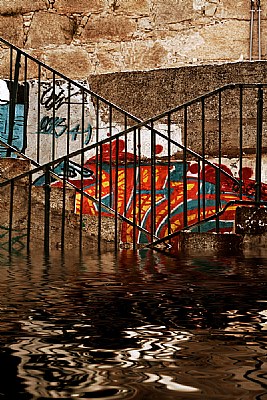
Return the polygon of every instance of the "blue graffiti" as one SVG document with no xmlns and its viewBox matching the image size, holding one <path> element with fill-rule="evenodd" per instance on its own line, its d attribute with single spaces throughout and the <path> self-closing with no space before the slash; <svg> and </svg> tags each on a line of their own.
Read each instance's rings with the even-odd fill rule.
<svg viewBox="0 0 267 400">
<path fill-rule="evenodd" d="M 87 179 L 93 178 L 94 174 L 93 171 L 88 168 L 84 167 L 83 168 L 77 163 L 73 161 L 69 160 L 66 166 L 66 171 L 64 172 L 65 167 L 64 166 L 64 162 L 61 162 L 55 166 L 53 170 L 58 176 L 63 178 L 65 173 L 68 179 L 77 179 L 81 180 L 82 178 Z M 36 186 L 40 186 L 44 185 L 45 181 L 45 179 L 44 175 L 42 175 L 35 180 L 34 185 Z M 55 182 L 57 179 L 53 177 L 51 177 L 51 182 Z"/>
<path fill-rule="evenodd" d="M 65 134 L 69 135 L 72 141 L 76 141 L 79 135 L 84 135 L 84 145 L 88 145 L 91 139 L 92 133 L 92 127 L 90 123 L 88 123 L 87 128 L 82 131 L 80 128 L 80 124 L 77 124 L 68 131 L 68 124 L 66 118 L 58 117 L 52 118 L 54 117 L 44 116 L 40 122 L 40 132 L 38 133 L 50 135 L 55 135 L 56 138 L 58 138 Z"/>
<path fill-rule="evenodd" d="M 24 115 L 25 113 L 24 108 L 24 104 L 16 104 L 15 109 L 15 114 L 12 141 L 11 145 L 21 151 L 25 148 L 24 131 Z M 3 142 L 8 143 L 9 127 L 9 104 L 0 104 L 0 138 Z M 0 146 L 0 157 L 6 157 L 7 148 Z"/>
</svg>

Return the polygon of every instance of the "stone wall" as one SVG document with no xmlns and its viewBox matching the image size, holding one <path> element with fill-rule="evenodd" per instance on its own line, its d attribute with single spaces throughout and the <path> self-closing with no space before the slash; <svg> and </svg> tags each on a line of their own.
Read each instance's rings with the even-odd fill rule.
<svg viewBox="0 0 267 400">
<path fill-rule="evenodd" d="M 73 78 L 80 79 L 92 74 L 98 74 L 110 72 L 144 70 L 179 67 L 185 65 L 232 62 L 240 59 L 249 59 L 250 2 L 246 0 L 100 0 L 93 1 L 83 0 L 0 0 L 0 36 L 20 47 L 48 64 Z M 267 9 L 263 3 L 261 16 L 263 33 L 266 26 Z M 266 59 L 266 35 L 262 35 L 262 58 Z M 258 57 L 256 38 L 257 24 L 255 23 L 254 59 Z"/>
</svg>

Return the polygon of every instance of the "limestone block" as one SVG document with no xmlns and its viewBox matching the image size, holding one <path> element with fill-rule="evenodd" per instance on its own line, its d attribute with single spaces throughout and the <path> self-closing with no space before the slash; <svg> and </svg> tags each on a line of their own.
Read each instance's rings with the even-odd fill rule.
<svg viewBox="0 0 267 400">
<path fill-rule="evenodd" d="M 130 19 L 126 17 L 122 16 L 118 16 L 110 15 L 100 16 L 92 15 L 89 19 L 85 28 L 81 36 L 81 42 L 89 42 L 93 40 L 96 42 L 99 42 L 105 40 L 119 41 L 123 41 L 130 40 L 136 30 L 136 23 L 134 19 Z"/>
<path fill-rule="evenodd" d="M 29 31 L 25 48 L 34 48 L 43 47 L 54 44 L 56 45 L 65 44 L 70 44 L 73 36 L 73 26 L 70 19 L 66 16 L 60 15 L 55 13 L 43 12 L 39 12 L 34 15 Z"/>
<path fill-rule="evenodd" d="M 115 1 L 111 1 L 110 3 L 110 7 L 114 12 L 119 13 L 125 15 L 137 15 L 135 16 L 144 15 L 148 15 L 150 12 L 150 5 L 148 0 L 119 0 Z"/>
<path fill-rule="evenodd" d="M 248 57 L 249 43 L 249 35 L 247 23 L 243 21 L 230 20 L 223 23 L 219 23 L 214 25 L 209 25 L 199 29 L 198 34 L 202 40 L 194 46 L 190 48 L 186 47 L 181 50 L 188 57 L 195 57 L 200 60 L 215 60 L 220 61 L 233 60 L 237 61 L 242 53 L 245 58 Z"/>
<path fill-rule="evenodd" d="M 22 16 L 17 15 L 19 16 L 0 16 L 0 37 L 2 37 L 6 40 L 19 47 L 23 47 L 23 20 Z"/>
<path fill-rule="evenodd" d="M 210 17 L 215 16 L 217 8 L 217 4 L 213 3 L 208 4 L 205 8 L 205 15 Z"/>
<path fill-rule="evenodd" d="M 21 14 L 33 11 L 42 10 L 46 9 L 45 1 L 43 0 L 33 0 L 35 1 L 29 0 L 0 0 L 0 14 L 8 16 L 8 15 Z"/>
<path fill-rule="evenodd" d="M 46 50 L 44 57 L 45 63 L 71 78 L 72 79 L 84 78 L 89 74 L 93 72 L 93 66 L 89 59 L 87 52 L 84 49 L 76 48 L 72 46 L 58 49 L 58 48 Z"/>
<path fill-rule="evenodd" d="M 155 14 L 155 24 L 167 24 L 181 22 L 186 20 L 190 20 L 196 18 L 200 15 L 198 10 L 194 6 L 194 2 L 191 0 L 185 0 L 181 1 L 173 0 L 159 0 L 154 3 L 153 11 Z"/>
<path fill-rule="evenodd" d="M 139 40 L 120 44 L 102 44 L 97 46 L 97 56 L 96 73 L 104 73 L 121 70 L 135 70 L 142 69 L 159 68 L 167 57 L 167 53 L 163 46 L 158 42 L 146 42 Z"/>
<path fill-rule="evenodd" d="M 236 18 L 240 20 L 245 19 L 247 20 L 250 19 L 250 2 L 246 0 L 227 0 L 229 1 L 219 2 L 218 1 L 216 13 L 216 17 L 220 18 L 229 19 Z M 208 2 L 211 3 L 211 0 Z"/>
<path fill-rule="evenodd" d="M 87 13 L 89 12 L 100 13 L 105 7 L 106 2 L 103 0 L 93 0 L 95 1 L 82 0 L 76 1 L 78 0 L 56 0 L 54 4 L 54 8 L 58 11 L 66 13 Z"/>
<path fill-rule="evenodd" d="M 167 52 L 163 45 L 159 41 L 157 42 L 149 41 L 145 42 L 141 41 L 136 41 L 133 43 L 131 43 L 131 48 L 128 47 L 128 51 L 125 55 L 125 61 L 128 70 L 139 69 L 144 69 L 154 68 L 159 68 L 163 63 L 167 56 Z"/>
</svg>

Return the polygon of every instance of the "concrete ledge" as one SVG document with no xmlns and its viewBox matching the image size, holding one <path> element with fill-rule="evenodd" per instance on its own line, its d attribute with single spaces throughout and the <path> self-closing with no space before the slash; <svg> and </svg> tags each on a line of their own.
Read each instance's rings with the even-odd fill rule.
<svg viewBox="0 0 267 400">
<path fill-rule="evenodd" d="M 206 233 L 202 233 L 182 232 L 179 237 L 178 246 L 178 250 L 184 253 L 188 253 L 192 254 L 197 253 L 198 255 L 203 254 L 226 253 L 236 254 L 242 251 L 243 243 L 243 236 L 235 234 L 226 234 Z"/>
</svg>

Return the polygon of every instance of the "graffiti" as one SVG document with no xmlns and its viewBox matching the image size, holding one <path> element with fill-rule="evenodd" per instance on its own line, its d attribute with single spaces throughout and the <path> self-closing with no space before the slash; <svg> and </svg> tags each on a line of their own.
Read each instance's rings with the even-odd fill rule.
<svg viewBox="0 0 267 400">
<path fill-rule="evenodd" d="M 209 165 L 199 171 L 199 164 L 195 162 L 187 162 L 186 169 L 182 161 L 172 161 L 169 166 L 167 162 L 158 161 L 152 174 L 150 164 L 143 162 L 136 168 L 136 156 L 124 152 L 124 142 L 118 143 L 114 142 L 103 146 L 102 169 L 102 189 L 101 198 L 103 203 L 117 210 L 119 214 L 125 215 L 129 220 L 134 221 L 150 233 L 152 224 L 155 226 L 155 236 L 164 237 L 184 227 L 184 192 L 187 191 L 187 224 L 191 225 L 215 214 L 216 210 L 216 169 Z M 229 174 L 220 173 L 220 206 L 224 207 L 230 200 L 239 200 L 240 185 L 235 184 L 231 170 L 226 165 L 220 165 L 221 169 Z M 256 182 L 252 178 L 253 172 L 251 168 L 245 167 L 240 172 L 243 200 L 253 199 L 255 195 Z M 135 232 L 130 224 L 122 223 L 121 241 L 128 244 L 134 240 L 133 234 L 139 243 L 147 243 L 152 239 L 142 232 Z M 221 233 L 232 232 L 235 218 L 235 206 L 228 208 L 220 219 L 219 224 Z M 98 206 L 89 199 L 84 197 L 82 207 L 83 214 L 97 215 L 99 211 Z M 212 220 L 202 224 L 199 228 L 194 228 L 195 232 L 200 228 L 200 232 L 212 231 L 216 230 L 216 221 Z M 91 157 L 85 164 L 97 176 L 98 170 L 95 157 Z M 115 154 L 118 161 L 129 160 L 127 165 L 109 163 L 110 152 L 114 160 Z M 261 189 L 262 200 L 267 200 L 267 185 L 262 182 Z M 93 181 L 85 191 L 93 197 L 95 193 L 95 183 Z M 76 212 L 81 213 L 81 196 L 76 194 Z M 151 188 L 155 183 L 155 205 L 151 205 Z M 186 189 L 184 185 L 184 174 L 186 174 Z M 103 215 L 110 215 L 102 208 Z M 152 176 L 156 177 L 153 184 Z M 154 215 L 151 214 L 154 207 Z M 158 153 L 162 149 L 158 148 Z M 117 191 L 113 190 L 117 186 Z"/>
<path fill-rule="evenodd" d="M 41 96 L 40 103 L 48 110 L 54 109 L 57 110 L 64 104 L 68 103 L 68 101 L 72 98 L 78 95 L 82 96 L 81 95 L 81 91 L 79 88 L 78 90 L 72 87 L 70 87 L 70 91 L 69 96 L 67 90 L 59 86 L 58 82 L 55 87 L 51 86 L 44 90 Z"/>
<path fill-rule="evenodd" d="M 150 232 L 153 221 L 152 220 L 151 187 L 152 187 L 151 176 L 151 166 L 148 164 L 142 164 L 136 172 L 132 165 L 124 166 L 119 166 L 118 171 L 107 163 L 103 164 L 102 179 L 102 202 L 107 205 L 112 204 L 112 208 L 116 208 L 119 213 L 124 215 L 129 219 L 133 221 L 135 217 L 137 223 L 142 227 Z M 172 163 L 170 173 L 170 181 L 168 181 L 169 174 L 167 163 L 162 163 L 156 166 L 155 171 L 155 222 L 156 230 L 155 234 L 159 237 L 164 237 L 171 233 L 183 228 L 184 220 L 184 190 L 183 175 L 184 171 L 183 164 L 177 161 Z M 188 212 L 187 216 L 189 224 L 197 222 L 199 217 L 198 212 L 198 200 L 202 206 L 205 198 L 205 217 L 215 214 L 216 199 L 215 185 L 209 182 L 205 182 L 205 191 L 202 186 L 200 194 L 198 192 L 199 184 L 197 179 L 192 177 L 187 179 L 187 194 L 188 198 L 187 207 Z M 229 212 L 224 215 L 224 219 L 220 221 L 220 227 L 222 232 L 229 232 L 233 229 L 234 212 Z M 133 241 L 133 227 L 123 222 L 121 240 L 125 243 L 129 243 Z M 83 213 L 93 215 L 98 214 L 98 207 L 90 200 L 83 197 Z M 237 199 L 236 193 L 227 193 L 221 197 L 223 206 L 230 200 Z M 115 183 L 116 173 L 118 177 L 118 194 L 110 193 L 110 174 L 111 176 L 111 181 Z M 151 240 L 142 232 L 137 234 L 139 243 L 146 243 Z M 214 229 L 216 225 L 212 222 L 202 226 L 202 231 L 209 231 Z M 84 191 L 93 196 L 95 193 L 95 185 L 93 183 Z M 76 212 L 80 213 L 80 194 L 76 195 Z M 96 174 L 95 165 L 93 163 L 90 167 Z M 203 219 L 203 205 L 200 214 Z M 170 233 L 168 231 L 170 224 Z M 171 208 L 169 211 L 169 203 Z"/>
<path fill-rule="evenodd" d="M 78 164 L 72 161 L 69 161 L 64 168 L 64 161 L 56 165 L 53 170 L 59 177 L 64 178 L 64 171 L 68 181 L 74 184 L 78 187 L 80 186 L 81 179 L 83 175 L 83 185 L 85 188 L 91 183 L 95 182 L 94 172 L 85 166 L 83 168 Z M 46 176 L 42 175 L 35 180 L 34 185 L 37 186 L 41 186 L 45 184 L 45 177 Z M 62 183 L 57 181 L 57 178 L 51 177 L 52 184 L 53 186 L 62 187 Z"/>
<path fill-rule="evenodd" d="M 10 250 L 10 245 L 11 245 L 11 249 L 13 254 L 17 253 L 18 255 L 25 247 L 25 238 L 27 237 L 27 233 L 25 233 L 25 229 L 14 229 L 12 230 L 12 234 L 11 243 L 9 241 L 10 229 L 7 227 L 0 225 L 0 250 L 5 250 L 3 251 L 9 252 Z"/>
<path fill-rule="evenodd" d="M 12 141 L 11 145 L 21 151 L 23 151 L 26 147 L 26 142 L 25 131 L 24 127 L 26 122 L 24 118 L 27 118 L 28 90 L 28 85 L 24 86 L 24 84 L 19 84 L 18 89 L 17 98 L 17 102 L 15 105 L 15 110 L 13 130 Z M 0 80 L 0 138 L 3 142 L 7 143 L 9 134 L 10 112 L 10 91 L 12 88 L 13 82 L 8 81 Z M 7 153 L 7 149 L 4 147 L 0 147 L 0 157 L 5 157 Z"/>
<path fill-rule="evenodd" d="M 77 124 L 68 131 L 68 126 L 67 119 L 62 117 L 54 117 L 44 116 L 41 120 L 40 125 L 40 129 L 39 133 L 42 134 L 53 135 L 58 138 L 65 134 L 69 135 L 72 141 L 76 141 L 78 136 L 84 135 L 84 145 L 88 145 L 91 139 L 92 133 L 92 127 L 90 123 L 88 123 L 87 127 L 84 131 L 80 130 L 80 123 Z"/>
</svg>

